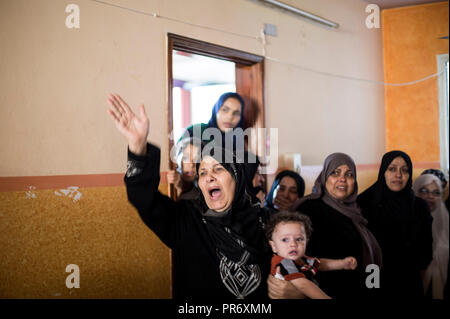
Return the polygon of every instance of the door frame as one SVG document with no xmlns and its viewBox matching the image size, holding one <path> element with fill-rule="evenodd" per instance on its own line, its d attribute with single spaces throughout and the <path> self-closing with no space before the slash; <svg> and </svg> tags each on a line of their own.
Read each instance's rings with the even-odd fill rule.
<svg viewBox="0 0 450 319">
<path fill-rule="evenodd" d="M 168 47 L 167 55 L 168 75 L 168 109 L 169 165 L 170 169 L 174 169 L 174 164 L 170 160 L 170 151 L 174 144 L 171 134 L 173 130 L 173 74 L 172 70 L 173 56 L 172 57 L 173 50 L 177 50 L 223 60 L 234 62 L 236 66 L 236 92 L 240 94 L 244 99 L 245 103 L 244 117 L 246 120 L 244 124 L 244 129 L 248 127 L 261 128 L 265 128 L 264 97 L 264 57 L 243 51 L 171 33 L 167 33 Z M 258 138 L 255 133 L 255 137 L 249 143 L 249 150 L 260 156 L 265 156 L 265 141 Z M 251 117 L 252 121 L 248 120 Z"/>
</svg>

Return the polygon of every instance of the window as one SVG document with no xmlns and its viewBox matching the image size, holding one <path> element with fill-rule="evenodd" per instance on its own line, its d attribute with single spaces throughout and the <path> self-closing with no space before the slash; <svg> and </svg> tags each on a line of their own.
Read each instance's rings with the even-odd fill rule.
<svg viewBox="0 0 450 319">
<path fill-rule="evenodd" d="M 441 170 L 445 172 L 448 176 L 449 172 L 449 54 L 442 54 L 437 56 L 437 60 L 438 72 L 444 72 L 438 77 L 439 89 L 439 106 L 440 138 L 440 160 Z"/>
</svg>

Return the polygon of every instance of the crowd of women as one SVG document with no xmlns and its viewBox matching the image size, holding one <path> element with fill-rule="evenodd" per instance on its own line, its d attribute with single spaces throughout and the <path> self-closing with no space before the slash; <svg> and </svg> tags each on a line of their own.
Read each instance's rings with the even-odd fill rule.
<svg viewBox="0 0 450 319">
<path fill-rule="evenodd" d="M 280 232 L 272 227 L 267 239 L 267 225 L 274 225 L 274 217 L 289 211 L 302 217 L 288 216 L 286 223 L 301 224 L 300 235 L 291 240 L 287 236 L 278 243 L 290 245 L 289 255 L 296 255 L 298 270 L 314 274 L 310 279 L 325 293 L 313 296 L 328 296 L 334 298 L 447 298 L 449 239 L 448 208 L 443 201 L 446 185 L 445 176 L 437 170 L 427 170 L 413 182 L 413 166 L 410 157 L 402 151 L 390 151 L 382 157 L 377 180 L 370 188 L 358 194 L 356 165 L 349 155 L 335 152 L 325 159 L 322 170 L 315 182 L 311 194 L 304 196 L 305 184 L 301 176 L 294 171 L 284 170 L 277 175 L 267 196 L 264 191 L 264 177 L 258 172 L 259 162 L 244 160 L 237 155 L 238 144 L 232 131 L 243 126 L 244 100 L 236 93 L 226 93 L 221 96 L 213 108 L 211 120 L 206 124 L 197 124 L 188 128 L 178 143 L 177 170 L 167 173 L 168 182 L 174 184 L 179 194 L 177 202 L 157 191 L 160 180 L 160 150 L 146 141 L 150 122 L 142 105 L 137 115 L 119 95 L 110 95 L 108 112 L 119 130 L 126 138 L 129 146 L 127 171 L 125 179 L 129 201 L 135 206 L 143 221 L 173 252 L 173 298 L 244 298 L 248 299 L 275 298 L 301 298 L 310 296 L 291 280 L 285 280 L 271 264 L 271 260 L 277 253 L 274 236 Z M 203 135 L 195 136 L 196 131 L 202 134 L 209 129 L 217 129 L 220 144 L 215 141 L 215 147 L 204 147 L 209 141 Z M 377 271 L 368 285 L 368 266 L 374 266 Z M 333 264 L 334 271 L 316 272 L 322 260 L 322 268 Z M 306 249 L 306 255 L 297 254 L 300 246 Z M 316 257 L 314 264 L 308 264 L 308 256 Z M 330 260 L 342 261 L 336 267 Z M 250 158 L 245 150 L 245 158 Z"/>
</svg>

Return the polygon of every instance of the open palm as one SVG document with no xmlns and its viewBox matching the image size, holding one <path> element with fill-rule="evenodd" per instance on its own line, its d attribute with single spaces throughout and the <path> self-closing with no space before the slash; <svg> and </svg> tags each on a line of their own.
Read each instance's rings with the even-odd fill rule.
<svg viewBox="0 0 450 319">
<path fill-rule="evenodd" d="M 131 152 L 138 154 L 146 153 L 145 151 L 149 129 L 149 120 L 145 111 L 144 105 L 140 106 L 139 112 L 138 116 L 134 113 L 125 101 L 117 94 L 111 94 L 108 98 L 109 109 L 107 111 L 113 120 L 119 132 L 123 134 L 127 140 Z"/>
</svg>

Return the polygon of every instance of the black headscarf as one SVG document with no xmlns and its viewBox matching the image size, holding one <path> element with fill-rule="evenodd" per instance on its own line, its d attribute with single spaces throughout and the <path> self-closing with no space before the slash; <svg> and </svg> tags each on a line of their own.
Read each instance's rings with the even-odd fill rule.
<svg viewBox="0 0 450 319">
<path fill-rule="evenodd" d="M 304 196 L 305 188 L 305 183 L 302 177 L 297 173 L 293 171 L 289 170 L 284 170 L 277 174 L 270 190 L 266 197 L 266 207 L 268 207 L 274 209 L 273 200 L 273 194 L 275 190 L 283 178 L 287 176 L 292 178 L 295 180 L 297 187 L 297 191 L 299 199 L 300 198 Z"/>
<path fill-rule="evenodd" d="M 364 267 L 370 264 L 382 265 L 382 254 L 378 243 L 374 236 L 367 227 L 367 220 L 362 216 L 360 208 L 357 203 L 358 186 L 357 184 L 356 167 L 354 162 L 351 157 L 343 153 L 333 153 L 326 158 L 321 172 L 316 180 L 311 194 L 300 199 L 295 202 L 289 210 L 296 211 L 299 206 L 305 201 L 309 199 L 316 199 L 320 198 L 329 206 L 333 208 L 337 211 L 351 219 L 355 227 L 361 236 L 363 244 L 363 259 Z M 347 165 L 352 172 L 354 177 L 354 188 L 352 193 L 346 198 L 342 200 L 337 200 L 329 194 L 325 186 L 328 178 L 335 169 L 342 165 Z"/>
<path fill-rule="evenodd" d="M 385 210 L 390 211 L 400 219 L 409 216 L 413 208 L 415 197 L 412 188 L 412 162 L 409 156 L 405 153 L 401 151 L 396 150 L 387 153 L 383 156 L 379 171 L 378 178 L 374 184 L 361 194 L 358 200 L 361 204 L 361 205 L 368 206 L 369 202 L 376 205 L 382 203 Z M 390 190 L 386 184 L 385 173 L 392 161 L 399 156 L 404 159 L 408 167 L 409 178 L 406 185 L 402 190 L 395 192 Z"/>
<path fill-rule="evenodd" d="M 215 147 L 206 153 L 202 152 L 202 158 L 206 156 L 211 156 L 225 168 L 231 175 L 236 183 L 234 197 L 230 208 L 224 212 L 216 212 L 208 208 L 202 193 L 200 191 L 200 203 L 204 221 L 208 230 L 220 253 L 224 255 L 236 263 L 247 264 L 256 264 L 262 262 L 270 251 L 270 249 L 266 242 L 263 230 L 263 222 L 259 216 L 260 206 L 253 203 L 252 198 L 247 191 L 247 186 L 244 163 L 240 163 L 231 152 L 223 148 Z M 199 167 L 200 163 L 197 163 L 197 172 Z"/>
<path fill-rule="evenodd" d="M 381 278 L 381 285 L 385 287 L 384 293 L 388 296 L 394 296 L 402 295 L 408 298 L 419 298 L 424 296 L 420 271 L 426 269 L 432 257 L 432 247 L 431 216 L 425 201 L 415 196 L 412 189 L 412 163 L 410 157 L 402 151 L 392 151 L 385 154 L 382 159 L 377 180 L 374 184 L 358 196 L 358 201 L 363 213 L 369 221 L 368 225 L 377 238 L 383 251 L 384 266 L 384 274 Z M 386 183 L 385 174 L 390 164 L 397 157 L 403 158 L 408 166 L 409 178 L 404 188 L 399 191 L 391 191 Z M 407 266 L 399 270 L 399 265 L 406 262 Z"/>
</svg>

